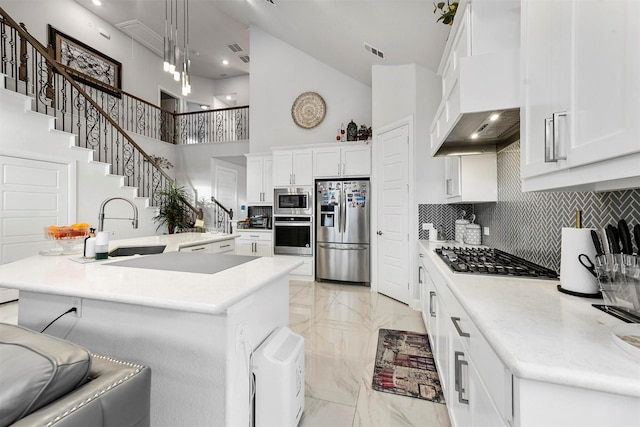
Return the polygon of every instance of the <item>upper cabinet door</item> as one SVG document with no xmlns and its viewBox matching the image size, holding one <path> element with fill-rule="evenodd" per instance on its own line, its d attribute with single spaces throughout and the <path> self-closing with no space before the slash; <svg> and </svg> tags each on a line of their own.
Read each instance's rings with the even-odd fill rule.
<svg viewBox="0 0 640 427">
<path fill-rule="evenodd" d="M 567 155 L 567 163 L 572 167 L 600 161 L 640 151 L 640 2 L 636 0 L 577 0 L 574 4 L 575 24 L 573 76 L 574 80 L 573 136 Z M 616 19 L 607 19 L 603 11 L 615 11 Z"/>
<path fill-rule="evenodd" d="M 313 185 L 312 156 L 312 149 L 305 149 L 303 150 L 293 150 L 293 185 L 299 186 L 301 185 L 306 186 Z"/>
<path fill-rule="evenodd" d="M 265 156 L 263 159 L 263 198 L 264 202 L 271 204 L 273 203 L 274 192 L 273 189 L 273 160 L 272 156 Z"/>
<path fill-rule="evenodd" d="M 564 161 L 552 162 L 545 162 L 546 149 L 551 149 L 553 133 L 553 114 L 559 112 L 567 112 L 570 107 L 571 83 L 571 39 L 572 7 L 570 1 L 544 0 L 528 0 L 521 3 L 522 25 L 522 60 L 521 67 L 522 85 L 521 89 L 524 96 L 524 101 L 521 107 L 521 177 L 528 177 L 551 172 L 562 167 Z M 556 148 L 556 157 L 564 157 L 567 151 Z M 566 129 L 568 116 L 563 116 L 561 125 Z"/>
<path fill-rule="evenodd" d="M 315 177 L 336 177 L 341 175 L 341 151 L 340 147 L 332 147 L 330 148 L 315 148 L 313 151 L 313 171 Z"/>
<path fill-rule="evenodd" d="M 358 146 L 346 147 L 341 147 L 341 152 L 342 176 L 361 177 L 366 177 L 371 175 L 371 145 L 358 145 Z"/>
<path fill-rule="evenodd" d="M 259 203 L 264 202 L 263 179 L 264 173 L 263 171 L 264 165 L 262 157 L 249 157 L 247 160 L 247 202 L 252 203 Z"/>
<path fill-rule="evenodd" d="M 273 183 L 274 187 L 288 186 L 293 185 L 293 151 L 275 151 L 273 154 Z"/>
<path fill-rule="evenodd" d="M 640 3 L 636 0 L 579 0 L 565 1 L 543 0 L 523 0 L 522 5 L 522 88 L 524 96 L 521 114 L 521 173 L 524 191 L 560 189 L 587 190 L 613 190 L 637 186 L 640 180 L 640 72 Z M 608 19 L 602 14 L 610 10 L 615 11 L 616 19 Z"/>
</svg>

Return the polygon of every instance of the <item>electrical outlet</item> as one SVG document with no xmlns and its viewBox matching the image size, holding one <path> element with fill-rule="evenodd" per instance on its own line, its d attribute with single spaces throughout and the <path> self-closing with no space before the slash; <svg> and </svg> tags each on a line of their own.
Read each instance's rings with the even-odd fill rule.
<svg viewBox="0 0 640 427">
<path fill-rule="evenodd" d="M 433 224 L 434 223 L 422 223 L 422 230 L 428 230 Z"/>
<path fill-rule="evenodd" d="M 490 235 L 490 231 L 489 227 L 485 227 L 487 226 L 483 227 L 483 232 L 485 236 L 489 236 Z"/>
<path fill-rule="evenodd" d="M 72 299 L 72 307 L 75 307 L 76 309 L 75 316 L 78 317 L 82 317 L 82 298 L 79 298 L 77 297 Z"/>
</svg>

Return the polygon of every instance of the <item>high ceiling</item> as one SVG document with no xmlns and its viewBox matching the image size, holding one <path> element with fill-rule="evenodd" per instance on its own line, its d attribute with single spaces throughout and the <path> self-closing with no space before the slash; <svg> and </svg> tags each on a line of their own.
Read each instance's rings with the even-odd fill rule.
<svg viewBox="0 0 640 427">
<path fill-rule="evenodd" d="M 302 51 L 367 85 L 371 85 L 371 64 L 394 65 L 416 63 L 436 72 L 450 27 L 436 22 L 437 15 L 433 14 L 433 3 L 428 0 L 274 0 L 274 5 L 266 0 L 189 0 L 190 52 L 193 74 L 213 79 L 249 74 L 249 63 L 242 62 L 239 57 L 250 54 L 249 26 L 256 26 Z M 95 6 L 91 0 L 74 0 L 101 18 L 140 39 L 159 54 L 162 50 L 162 38 L 165 32 L 165 0 L 102 0 L 102 7 Z M 183 0 L 178 0 L 179 36 L 182 40 Z M 384 54 L 383 60 L 365 49 L 365 43 Z M 233 53 L 227 46 L 235 42 L 242 48 L 242 52 Z M 229 61 L 229 65 L 221 65 L 225 58 Z"/>
</svg>

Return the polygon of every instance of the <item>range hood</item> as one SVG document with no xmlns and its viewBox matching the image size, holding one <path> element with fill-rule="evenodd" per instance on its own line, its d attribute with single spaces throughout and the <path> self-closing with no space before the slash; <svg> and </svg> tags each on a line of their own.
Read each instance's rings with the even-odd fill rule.
<svg viewBox="0 0 640 427">
<path fill-rule="evenodd" d="M 451 130 L 436 153 L 435 156 L 481 154 L 499 151 L 505 148 L 512 143 L 518 141 L 520 137 L 520 108 L 487 111 L 461 114 L 460 118 Z"/>
<path fill-rule="evenodd" d="M 459 74 L 457 80 L 441 103 L 432 128 L 431 137 L 431 152 L 433 156 L 480 154 L 499 151 L 520 138 L 520 49 L 511 49 L 493 53 L 459 58 Z"/>
</svg>

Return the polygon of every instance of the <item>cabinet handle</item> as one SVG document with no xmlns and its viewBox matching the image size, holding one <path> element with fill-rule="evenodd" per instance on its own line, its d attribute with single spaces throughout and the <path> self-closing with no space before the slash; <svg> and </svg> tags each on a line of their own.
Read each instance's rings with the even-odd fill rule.
<svg viewBox="0 0 640 427">
<path fill-rule="evenodd" d="M 430 291 L 429 302 L 429 313 L 431 317 L 436 317 L 436 314 L 434 310 L 434 299 L 436 295 L 436 292 L 432 291 Z"/>
<path fill-rule="evenodd" d="M 422 266 L 418 266 L 418 282 L 419 284 L 423 284 L 422 275 Z"/>
<path fill-rule="evenodd" d="M 461 327 L 460 327 L 459 323 L 461 319 L 458 317 L 451 317 L 452 323 L 453 321 L 454 326 L 458 333 L 460 337 L 470 337 L 470 334 L 462 331 Z"/>
<path fill-rule="evenodd" d="M 450 178 L 445 180 L 445 189 L 446 195 L 452 195 L 452 179 Z"/>
<path fill-rule="evenodd" d="M 228 244 L 226 245 L 221 245 L 220 247 L 221 249 L 224 248 L 229 247 L 232 245 Z"/>
<path fill-rule="evenodd" d="M 469 404 L 469 400 L 463 397 L 464 394 L 466 394 L 466 387 L 463 383 L 462 367 L 465 366 L 468 372 L 468 362 L 462 358 L 464 358 L 464 352 L 454 352 L 455 362 L 455 389 L 458 393 L 458 399 L 459 403 L 465 404 Z"/>
<path fill-rule="evenodd" d="M 560 125 L 559 124 L 559 117 L 566 117 L 568 113 L 564 112 L 553 113 L 552 118 L 545 118 L 545 163 L 551 163 L 556 162 L 559 160 L 566 160 L 566 156 L 558 156 L 557 150 L 560 137 L 559 132 Z"/>
<path fill-rule="evenodd" d="M 198 247 L 200 248 L 195 248 L 191 250 L 192 252 L 204 250 L 207 248 L 205 247 Z"/>
</svg>

